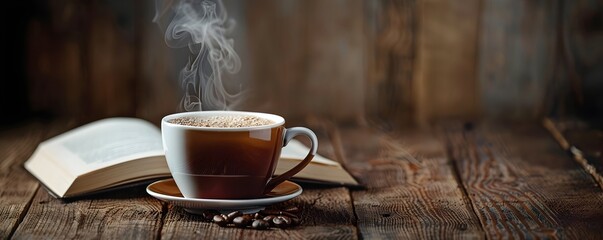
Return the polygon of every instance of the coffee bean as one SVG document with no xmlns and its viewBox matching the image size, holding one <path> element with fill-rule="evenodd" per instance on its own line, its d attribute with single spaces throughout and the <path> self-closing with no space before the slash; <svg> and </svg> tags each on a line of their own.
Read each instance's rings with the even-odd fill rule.
<svg viewBox="0 0 603 240">
<path fill-rule="evenodd" d="M 225 218 L 223 214 L 219 214 L 221 215 L 214 215 L 213 219 L 212 219 L 214 223 L 221 227 L 223 227 L 227 225 L 228 223 L 227 219 Z"/>
<path fill-rule="evenodd" d="M 249 217 L 243 216 L 239 216 L 235 218 L 234 217 L 233 222 L 236 227 L 243 228 L 247 226 L 251 223 L 252 219 L 249 215 Z"/>
<path fill-rule="evenodd" d="M 252 228 L 260 230 L 264 230 L 269 228 L 270 226 L 269 222 L 265 221 L 261 219 L 255 219 L 252 223 Z"/>
<path fill-rule="evenodd" d="M 275 227 L 281 228 L 285 228 L 289 226 L 291 222 L 290 218 L 289 218 L 285 216 L 278 216 L 274 218 L 273 217 L 272 221 Z"/>
<path fill-rule="evenodd" d="M 267 229 L 271 227 L 286 228 L 296 226 L 300 224 L 301 220 L 295 213 L 299 213 L 300 209 L 296 207 L 290 207 L 283 210 L 277 210 L 271 209 L 267 210 L 263 210 L 254 214 L 244 214 L 238 210 L 227 214 L 228 215 L 222 214 L 214 210 L 207 210 L 202 213 L 203 220 L 212 221 L 218 226 L 225 227 L 232 223 L 235 227 L 244 228 L 248 226 L 254 229 L 261 230 Z"/>
<path fill-rule="evenodd" d="M 235 212 L 232 212 L 227 215 L 227 219 L 229 223 L 232 223 L 233 219 L 239 216 L 243 215 L 242 212 L 238 211 L 233 211 Z"/>
<path fill-rule="evenodd" d="M 292 221 L 290 217 L 286 216 L 278 216 L 278 218 L 282 218 L 286 223 L 287 225 L 291 225 Z"/>
<path fill-rule="evenodd" d="M 239 216 L 243 215 L 241 211 L 233 211 L 235 212 L 228 213 L 227 216 L 230 217 L 234 218 Z"/>
<path fill-rule="evenodd" d="M 295 214 L 295 213 L 299 213 L 300 209 L 299 211 L 299 208 L 295 207 L 290 207 L 288 208 L 287 208 L 283 211 L 287 212 Z"/>
<path fill-rule="evenodd" d="M 277 216 L 273 215 L 269 215 L 263 218 L 263 220 L 267 222 L 271 225 L 273 225 L 273 219 Z"/>
</svg>

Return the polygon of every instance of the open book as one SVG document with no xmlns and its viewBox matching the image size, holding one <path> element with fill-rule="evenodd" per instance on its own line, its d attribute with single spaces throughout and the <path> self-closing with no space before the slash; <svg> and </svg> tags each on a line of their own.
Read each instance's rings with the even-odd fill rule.
<svg viewBox="0 0 603 240">
<path fill-rule="evenodd" d="M 64 133 L 41 143 L 30 158 L 25 163 L 25 168 L 43 184 L 55 197 L 64 198 L 82 195 L 98 191 L 151 179 L 171 177 L 164 155 L 160 129 L 144 120 L 129 118 L 110 118 L 91 123 Z M 310 164 L 295 176 L 293 180 L 305 180 L 333 184 L 355 186 L 359 184 L 338 162 L 316 155 Z M 275 171 L 277 175 L 290 169 L 302 160 L 309 150 L 306 146 L 297 141 L 293 140 L 283 150 Z"/>
</svg>

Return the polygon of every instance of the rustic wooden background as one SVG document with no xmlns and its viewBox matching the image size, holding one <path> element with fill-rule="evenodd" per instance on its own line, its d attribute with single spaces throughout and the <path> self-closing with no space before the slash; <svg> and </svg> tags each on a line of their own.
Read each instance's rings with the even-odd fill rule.
<svg viewBox="0 0 603 240">
<path fill-rule="evenodd" d="M 331 1 L 309 0 L 224 0 L 229 15 L 238 22 L 232 36 L 245 67 L 237 77 L 248 90 L 248 100 L 242 109 L 280 113 L 290 118 L 322 117 L 345 123 L 374 123 L 384 127 L 414 124 L 425 126 L 443 119 L 499 119 L 503 120 L 538 119 L 543 116 L 576 114 L 600 117 L 603 101 L 603 2 L 594 0 L 540 0 L 518 1 L 470 0 L 461 2 L 445 0 L 351 0 Z M 178 111 L 181 94 L 176 78 L 186 59 L 186 53 L 168 48 L 163 41 L 163 32 L 152 21 L 155 8 L 153 1 L 91 1 L 58 0 L 54 1 L 24 1 L 9 4 L 8 10 L 29 9 L 16 19 L 9 29 L 15 30 L 12 44 L 5 44 L 4 66 L 8 72 L 3 81 L 1 105 L 16 116 L 39 114 L 76 118 L 84 122 L 110 116 L 136 116 L 156 122 L 165 114 Z"/>
<path fill-rule="evenodd" d="M 236 78 L 250 90 L 244 109 L 281 113 L 294 122 L 303 122 L 319 134 L 321 154 L 341 162 L 368 187 L 362 191 L 345 188 L 305 188 L 303 195 L 290 202 L 303 208 L 303 228 L 249 233 L 250 238 L 288 237 L 405 238 L 560 238 L 581 239 L 596 238 L 600 235 L 603 200 L 600 193 L 603 180 L 602 132 L 578 121 L 549 121 L 568 141 L 560 147 L 539 124 L 508 123 L 512 121 L 539 120 L 544 116 L 576 116 L 592 119 L 601 126 L 603 117 L 603 4 L 602 0 L 464 0 L 224 0 L 230 15 L 239 23 L 232 36 L 245 68 Z M 181 92 L 176 77 L 187 59 L 185 52 L 167 48 L 159 27 L 152 22 L 155 2 L 147 0 L 26 0 L 4 2 L 2 55 L 0 97 L 0 181 L 0 213 L 8 217 L 0 223 L 0 236 L 19 238 L 91 236 L 145 236 L 149 238 L 206 238 L 242 236 L 244 229 L 221 229 L 145 194 L 143 188 L 65 202 L 54 199 L 21 166 L 39 142 L 88 121 L 111 116 L 136 116 L 157 123 L 163 115 L 178 111 Z M 447 120 L 505 120 L 504 125 L 485 123 L 432 123 Z M 32 117 L 70 119 L 49 124 L 39 121 L 8 125 Z M 373 126 L 388 130 L 409 124 L 435 127 L 400 131 L 376 131 Z"/>
</svg>

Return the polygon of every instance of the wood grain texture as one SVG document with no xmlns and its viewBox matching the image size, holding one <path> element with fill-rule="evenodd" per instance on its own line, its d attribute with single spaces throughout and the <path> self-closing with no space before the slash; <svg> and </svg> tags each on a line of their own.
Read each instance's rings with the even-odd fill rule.
<svg viewBox="0 0 603 240">
<path fill-rule="evenodd" d="M 354 218 L 349 192 L 346 188 L 310 189 L 306 188 L 301 196 L 273 207 L 280 208 L 287 206 L 298 206 L 301 210 L 300 216 L 302 220 L 301 226 L 290 229 L 278 229 L 274 228 L 266 231 L 261 231 L 250 229 L 240 229 L 232 227 L 224 228 L 208 222 L 203 222 L 201 217 L 187 213 L 182 208 L 170 206 L 166 215 L 161 237 L 165 239 L 242 239 L 354 239 L 358 236 L 353 222 Z"/>
<path fill-rule="evenodd" d="M 3 159 L 0 171 L 2 175 L 0 182 L 3 191 L 0 197 L 3 203 L 0 207 L 4 218 L 5 213 L 8 221 L 2 221 L 2 236 L 12 228 L 14 232 L 12 236 L 17 239 L 37 239 L 94 238 L 107 238 L 111 239 L 122 238 L 153 238 L 158 232 L 160 222 L 161 203 L 147 195 L 143 188 L 134 188 L 78 199 L 73 199 L 68 202 L 64 202 L 49 195 L 46 189 L 39 187 L 38 181 L 30 175 L 22 168 L 22 164 L 31 154 L 41 141 L 66 131 L 77 124 L 73 121 L 58 120 L 53 122 L 39 123 L 14 130 L 14 134 L 8 134 L 1 142 L 0 147 L 8 151 L 1 151 L 8 154 Z M 4 206 L 5 201 L 10 204 Z M 15 222 L 20 225 L 14 227 Z M 8 171 L 10 175 L 4 176 Z"/>
<path fill-rule="evenodd" d="M 414 122 L 413 116 L 415 112 L 416 96 L 413 92 L 414 85 L 413 76 L 415 64 L 417 37 L 417 0 L 383 0 L 381 1 L 364 1 L 365 9 L 365 22 L 364 31 L 366 41 L 365 46 L 365 62 L 367 70 L 366 77 L 366 98 L 365 103 L 367 118 L 374 121 L 383 122 L 388 125 L 402 125 Z"/>
<path fill-rule="evenodd" d="M 7 129 L 0 130 L 0 203 L 0 219 L 4 219 L 0 223 L 0 238 L 6 238 L 12 235 L 20 223 L 27 213 L 33 198 L 39 187 L 38 181 L 34 178 L 23 168 L 23 164 L 31 155 L 40 142 L 61 132 L 72 127 L 75 122 L 67 120 L 60 120 L 62 121 L 50 122 L 34 121 L 22 123 Z"/>
<path fill-rule="evenodd" d="M 308 114 L 326 116 L 345 122 L 363 122 L 364 118 L 380 120 L 394 126 L 414 121 L 424 124 L 444 118 L 533 118 L 554 111 L 564 114 L 575 112 L 600 117 L 601 101 L 598 97 L 603 85 L 599 81 L 602 69 L 600 41 L 603 35 L 597 20 L 603 6 L 597 0 L 553 1 L 532 0 L 528 1 L 470 0 L 462 3 L 440 0 L 351 0 L 345 1 L 293 0 L 289 1 L 261 0 L 251 3 L 240 0 L 227 0 L 225 4 L 238 23 L 234 29 L 235 46 L 242 57 L 243 71 L 232 79 L 240 79 L 249 99 L 241 109 L 274 112 L 290 117 L 303 117 Z M 165 114 L 180 110 L 178 103 L 182 96 L 177 75 L 188 58 L 185 50 L 174 50 L 167 47 L 163 39 L 163 33 L 151 20 L 154 10 L 153 2 L 135 1 L 81 2 L 72 0 L 36 1 L 26 32 L 26 64 L 31 112 L 41 111 L 66 116 L 74 116 L 89 120 L 118 115 L 136 116 L 156 122 Z M 561 42 L 563 28 L 568 39 Z"/>
<path fill-rule="evenodd" d="M 290 118 L 300 118 L 310 114 L 325 116 L 344 121 L 354 121 L 364 115 L 364 102 L 363 27 L 363 6 L 361 0 L 341 1 L 285 1 L 263 0 L 247 5 L 247 46 L 254 46 L 249 48 L 249 58 L 246 63 L 252 68 L 252 90 L 249 94 L 253 103 L 251 109 L 278 113 Z"/>
<path fill-rule="evenodd" d="M 361 182 L 366 184 L 367 190 L 352 192 L 354 207 L 358 220 L 357 225 L 363 237 L 369 239 L 425 239 L 444 238 L 448 239 L 483 238 L 484 234 L 477 218 L 471 209 L 468 199 L 463 193 L 447 160 L 444 144 L 439 139 L 427 132 L 407 131 L 397 135 L 386 134 L 368 129 L 353 128 L 340 130 L 340 136 L 346 164 L 359 177 Z"/>
<path fill-rule="evenodd" d="M 130 188 L 78 199 L 73 199 L 68 202 L 57 199 L 49 195 L 46 189 L 40 188 L 32 202 L 29 211 L 15 232 L 14 238 L 21 239 L 155 239 L 161 226 L 162 203 L 148 195 L 145 191 L 144 185 L 136 188 Z"/>
<path fill-rule="evenodd" d="M 426 0 L 417 2 L 418 30 L 417 58 L 414 73 L 414 91 L 416 95 L 416 112 L 415 116 L 416 122 L 424 126 L 428 123 L 444 118 L 451 118 L 470 119 L 476 117 L 479 112 L 477 92 L 479 91 L 476 79 L 477 45 L 479 30 L 479 21 L 481 12 L 480 5 L 482 0 L 472 0 L 461 3 L 441 0 Z"/>
<path fill-rule="evenodd" d="M 483 10 L 480 29 L 478 74 L 478 89 L 481 107 L 485 116 L 492 118 L 505 118 L 509 119 L 534 118 L 541 116 L 547 87 L 551 81 L 555 56 L 556 26 L 558 15 L 558 5 L 560 1 L 507 1 L 485 0 L 483 4 Z"/>
<path fill-rule="evenodd" d="M 40 124 L 32 124 L 5 131 L 0 134 L 0 203 L 0 219 L 4 219 L 0 223 L 0 238 L 5 239 L 10 236 L 25 215 L 30 202 L 39 185 L 37 181 L 30 176 L 22 166 L 22 163 L 28 158 L 44 135 Z"/>
<path fill-rule="evenodd" d="M 468 193 L 474 210 L 477 214 L 488 238 L 514 238 L 599 239 L 603 222 L 603 193 L 588 173 L 562 151 L 544 129 L 537 126 L 513 126 L 504 127 L 484 126 L 474 130 L 455 129 L 448 134 L 450 150 L 464 187 Z"/>
</svg>

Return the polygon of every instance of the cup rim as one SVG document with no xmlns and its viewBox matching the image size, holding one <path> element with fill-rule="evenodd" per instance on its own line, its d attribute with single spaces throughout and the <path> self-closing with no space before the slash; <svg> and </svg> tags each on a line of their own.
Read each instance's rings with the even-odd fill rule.
<svg viewBox="0 0 603 240">
<path fill-rule="evenodd" d="M 214 110 L 209 111 L 201 111 L 183 112 L 170 114 L 162 118 L 161 122 L 162 126 L 176 127 L 181 128 L 194 130 L 209 131 L 245 131 L 256 130 L 271 129 L 275 127 L 281 126 L 285 124 L 285 119 L 281 116 L 274 114 L 258 112 L 242 111 L 232 111 Z M 184 125 L 173 123 L 167 121 L 178 117 L 195 116 L 200 116 L 198 115 L 206 116 L 225 115 L 250 116 L 254 116 L 264 118 L 273 121 L 274 123 L 266 125 L 246 127 L 226 128 L 228 127 L 205 127 Z"/>
</svg>

